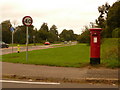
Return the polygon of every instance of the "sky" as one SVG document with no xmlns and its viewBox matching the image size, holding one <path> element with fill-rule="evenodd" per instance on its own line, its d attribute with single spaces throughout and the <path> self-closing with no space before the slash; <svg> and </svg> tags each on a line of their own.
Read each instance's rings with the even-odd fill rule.
<svg viewBox="0 0 120 90">
<path fill-rule="evenodd" d="M 116 0 L 0 0 L 0 24 L 2 21 L 9 20 L 10 20 L 12 24 L 15 22 L 17 22 L 16 23 L 15 27 L 19 25 L 23 25 L 22 22 L 23 17 L 26 16 L 31 16 L 33 20 L 33 26 L 34 24 L 35 28 L 40 29 L 41 26 L 44 22 L 47 23 L 49 28 L 53 25 L 56 25 L 58 29 L 57 29 L 60 34 L 63 29 L 71 30 L 69 29 L 72 29 L 73 30 L 75 34 L 79 34 L 82 32 L 82 28 L 85 26 L 90 24 L 90 22 L 95 22 L 95 18 L 96 19 L 99 17 L 98 6 L 100 6 L 106 3 L 107 1 L 111 6 Z"/>
</svg>

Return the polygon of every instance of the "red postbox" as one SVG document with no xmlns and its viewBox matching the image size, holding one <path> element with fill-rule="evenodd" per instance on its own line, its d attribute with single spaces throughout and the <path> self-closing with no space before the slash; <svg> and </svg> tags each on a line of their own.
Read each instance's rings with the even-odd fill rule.
<svg viewBox="0 0 120 90">
<path fill-rule="evenodd" d="M 90 64 L 100 64 L 100 34 L 102 29 L 100 28 L 91 28 L 90 31 L 90 39 L 91 37 L 90 42 L 90 46 L 91 44 L 90 51 Z"/>
</svg>

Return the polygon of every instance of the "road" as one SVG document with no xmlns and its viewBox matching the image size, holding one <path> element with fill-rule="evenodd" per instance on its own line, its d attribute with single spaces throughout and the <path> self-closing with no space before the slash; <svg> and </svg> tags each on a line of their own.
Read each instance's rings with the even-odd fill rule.
<svg viewBox="0 0 120 90">
<path fill-rule="evenodd" d="M 77 42 L 73 42 L 70 44 L 56 44 L 46 45 L 42 45 L 32 46 L 28 46 L 28 51 L 40 49 L 45 49 L 50 48 L 59 47 L 59 45 L 63 45 L 64 46 L 69 45 L 73 45 L 77 44 Z M 0 48 L 0 55 L 2 55 L 12 53 L 12 47 L 8 47 L 10 48 Z M 26 47 L 24 46 L 20 46 L 20 52 L 26 51 Z M 14 46 L 13 48 L 13 52 L 16 53 L 17 53 L 17 46 Z M 2 52 L 1 53 L 1 51 L 2 51 Z"/>
<path fill-rule="evenodd" d="M 47 84 L 49 85 L 43 84 L 39 84 L 25 83 L 15 83 L 11 82 L 13 83 L 9 82 L 3 82 L 2 84 L 2 88 L 118 88 L 117 85 L 113 85 L 103 84 L 99 84 L 85 83 L 67 83 L 53 84 Z"/>
<path fill-rule="evenodd" d="M 47 45 L 33 46 L 28 46 L 28 50 L 30 51 L 33 50 L 42 49 L 53 48 L 53 46 L 57 45 L 55 44 L 51 45 Z M 12 47 L 8 47 L 10 48 L 1 48 L 0 50 L 3 52 L 1 53 L 0 54 L 2 55 L 12 53 Z M 26 51 L 26 47 L 25 46 L 21 46 L 20 48 L 20 52 Z M 17 54 L 17 47 L 15 46 L 14 45 L 13 50 L 14 54 L 16 52 Z M 58 45 L 59 45 L 59 44 L 58 43 Z"/>
</svg>

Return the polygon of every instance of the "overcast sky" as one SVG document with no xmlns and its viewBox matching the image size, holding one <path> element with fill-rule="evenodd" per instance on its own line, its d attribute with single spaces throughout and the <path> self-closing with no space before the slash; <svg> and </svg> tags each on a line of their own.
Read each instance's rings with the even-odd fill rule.
<svg viewBox="0 0 120 90">
<path fill-rule="evenodd" d="M 93 22 L 98 18 L 99 14 L 97 8 L 102 5 L 106 3 L 107 2 L 111 5 L 117 0 L 0 0 L 0 23 L 5 20 L 10 20 L 13 25 L 14 20 L 15 21 L 17 21 L 17 25 L 15 26 L 22 25 L 22 18 L 25 16 L 31 16 L 33 19 L 33 25 L 38 29 L 40 28 L 43 23 L 44 22 L 48 23 L 49 28 L 54 24 L 57 26 L 59 33 L 64 29 L 73 29 L 76 34 L 80 34 L 81 33 L 81 29 L 86 25 L 89 25 L 90 22 Z"/>
</svg>

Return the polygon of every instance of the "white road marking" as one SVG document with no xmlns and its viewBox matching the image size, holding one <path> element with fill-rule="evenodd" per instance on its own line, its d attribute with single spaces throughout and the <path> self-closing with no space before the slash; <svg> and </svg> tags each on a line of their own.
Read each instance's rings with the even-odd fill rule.
<svg viewBox="0 0 120 90">
<path fill-rule="evenodd" d="M 44 82 L 30 82 L 20 81 L 16 81 L 4 80 L 0 80 L 0 82 L 7 83 L 16 83 L 29 84 L 42 84 L 49 85 L 47 84 L 54 85 L 59 85 L 61 83 L 56 83 Z"/>
</svg>

